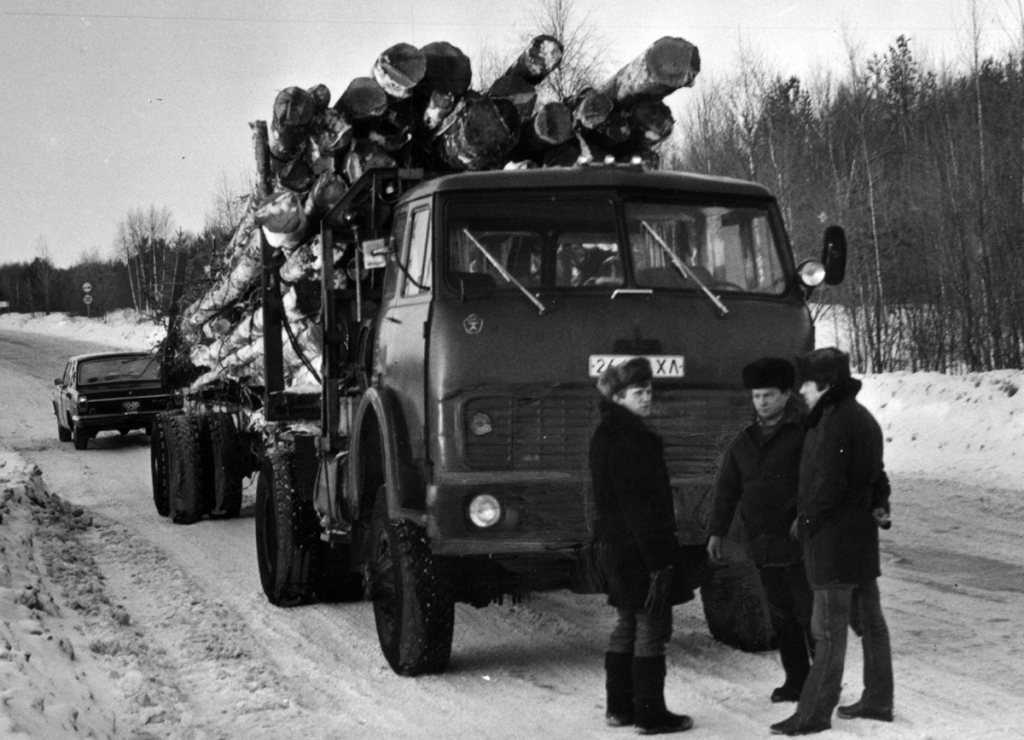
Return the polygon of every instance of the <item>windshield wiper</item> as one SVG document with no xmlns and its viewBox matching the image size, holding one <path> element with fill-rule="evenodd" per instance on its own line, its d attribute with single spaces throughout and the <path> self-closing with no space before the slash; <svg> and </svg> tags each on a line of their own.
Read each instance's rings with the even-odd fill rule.
<svg viewBox="0 0 1024 740">
<path fill-rule="evenodd" d="M 488 252 L 486 248 L 476 239 L 468 229 L 464 228 L 463 232 L 470 240 L 473 244 L 486 258 L 490 262 L 506 281 L 511 283 L 517 287 L 538 309 L 540 315 L 543 315 L 547 310 L 543 303 L 520 282 L 508 272 L 500 262 Z"/>
<path fill-rule="evenodd" d="M 680 259 L 646 221 L 642 221 L 641 224 L 655 240 L 668 256 L 673 264 L 680 272 L 684 279 L 692 279 L 714 304 L 718 309 L 723 317 L 728 313 L 728 309 L 722 302 L 700 279 L 693 270 Z"/>
</svg>

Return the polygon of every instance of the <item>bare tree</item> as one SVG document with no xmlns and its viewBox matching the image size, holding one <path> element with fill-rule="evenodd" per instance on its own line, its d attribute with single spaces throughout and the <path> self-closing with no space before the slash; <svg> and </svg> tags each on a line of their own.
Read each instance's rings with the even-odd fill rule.
<svg viewBox="0 0 1024 740">
<path fill-rule="evenodd" d="M 117 257 L 124 260 L 128 268 L 133 302 L 137 311 L 148 313 L 154 305 L 162 304 L 163 276 L 168 249 L 168 241 L 173 229 L 173 220 L 169 210 L 165 207 L 150 206 L 148 210 L 133 207 L 118 225 L 114 248 Z"/>
<path fill-rule="evenodd" d="M 48 244 L 44 236 L 40 236 L 37 240 L 35 246 L 36 258 L 32 263 L 32 277 L 41 300 L 43 311 L 49 315 L 51 308 L 51 297 L 55 276 L 54 268 L 50 256 Z"/>
<path fill-rule="evenodd" d="M 234 233 L 238 227 L 245 211 L 247 201 L 255 190 L 255 180 L 251 172 L 243 171 L 234 182 L 230 181 L 226 173 L 221 173 L 213 197 L 211 206 L 205 216 L 205 229 L 223 235 L 229 235 Z"/>
</svg>

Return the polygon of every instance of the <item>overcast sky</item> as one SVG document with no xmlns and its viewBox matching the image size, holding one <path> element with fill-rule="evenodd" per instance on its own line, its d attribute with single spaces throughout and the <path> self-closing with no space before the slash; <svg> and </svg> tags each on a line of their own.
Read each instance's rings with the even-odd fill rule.
<svg viewBox="0 0 1024 740">
<path fill-rule="evenodd" d="M 505 50 L 536 30 L 527 22 L 536 0 L 139 0 L 0 0 L 0 263 L 32 260 L 44 245 L 53 263 L 66 268 L 88 249 L 110 257 L 117 225 L 131 208 L 168 207 L 178 228 L 199 231 L 222 179 L 236 185 L 253 167 L 249 121 L 269 118 L 274 95 L 283 87 L 327 84 L 335 99 L 353 77 L 367 75 L 380 52 L 399 41 L 417 45 L 448 40 L 476 62 L 482 49 Z M 900 33 L 911 37 L 914 51 L 936 62 L 961 63 L 968 47 L 968 0 L 574 0 L 609 44 L 608 67 L 616 70 L 662 36 L 680 36 L 699 46 L 703 75 L 726 75 L 736 67 L 741 47 L 761 55 L 777 71 L 807 78 L 814 69 L 844 66 L 847 38 L 860 44 L 865 54 L 882 54 Z M 1007 50 L 1013 42 L 1007 29 L 1018 0 L 976 0 L 984 21 L 983 46 Z M 667 100 L 679 118 L 691 92 L 683 89 Z"/>
</svg>

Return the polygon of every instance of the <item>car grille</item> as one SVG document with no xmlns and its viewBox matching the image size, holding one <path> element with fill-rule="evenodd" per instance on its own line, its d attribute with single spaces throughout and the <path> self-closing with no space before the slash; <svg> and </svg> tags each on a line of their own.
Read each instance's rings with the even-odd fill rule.
<svg viewBox="0 0 1024 740">
<path fill-rule="evenodd" d="M 587 455 L 590 438 L 599 420 L 599 407 L 592 390 L 580 391 L 562 391 L 540 394 L 477 396 L 465 402 L 463 418 L 466 462 L 474 469 L 505 470 L 587 470 Z M 672 476 L 705 477 L 714 473 L 721 453 L 740 427 L 750 419 L 749 398 L 743 392 L 699 389 L 683 389 L 657 393 L 650 423 L 664 439 L 667 465 Z M 470 429 L 470 421 L 476 412 L 484 412 L 490 417 L 493 430 L 478 437 Z"/>
</svg>

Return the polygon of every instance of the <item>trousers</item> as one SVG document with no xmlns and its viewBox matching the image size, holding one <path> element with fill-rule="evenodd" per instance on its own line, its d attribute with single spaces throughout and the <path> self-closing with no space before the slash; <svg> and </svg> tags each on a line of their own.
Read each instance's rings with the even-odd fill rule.
<svg viewBox="0 0 1024 740">
<path fill-rule="evenodd" d="M 800 724 L 818 724 L 829 723 L 841 693 L 853 593 L 856 588 L 858 597 L 858 610 L 857 621 L 862 632 L 861 638 L 864 652 L 864 685 L 863 702 L 872 708 L 891 709 L 893 702 L 893 679 L 890 638 L 882 612 L 876 578 L 859 585 L 838 585 L 814 590 L 812 621 L 812 632 L 815 642 L 815 653 L 810 672 L 804 686 L 795 715 Z"/>
<path fill-rule="evenodd" d="M 813 598 L 807 579 L 803 562 L 790 564 L 763 566 L 758 570 L 768 605 L 773 632 L 776 637 L 782 665 L 785 672 L 785 686 L 796 691 L 801 690 L 809 673 L 814 644 L 811 629 Z"/>
<path fill-rule="evenodd" d="M 673 629 L 672 612 L 671 607 L 660 613 L 652 615 L 641 609 L 617 608 L 617 620 L 610 637 L 608 645 L 608 652 L 629 654 L 638 657 L 660 657 L 665 655 L 666 646 L 671 637 Z"/>
</svg>

